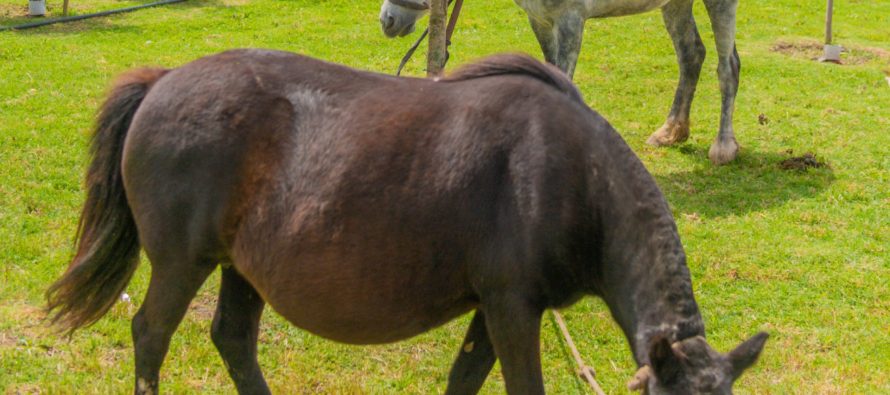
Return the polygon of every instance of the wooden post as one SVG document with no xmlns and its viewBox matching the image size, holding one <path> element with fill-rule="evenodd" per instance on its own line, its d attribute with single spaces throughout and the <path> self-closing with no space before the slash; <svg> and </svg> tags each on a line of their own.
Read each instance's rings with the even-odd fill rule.
<svg viewBox="0 0 890 395">
<path fill-rule="evenodd" d="M 427 61 L 427 73 L 428 77 L 438 77 L 443 74 L 446 57 L 446 30 L 447 8 L 447 0 L 431 0 L 429 23 L 429 35 Z"/>
<path fill-rule="evenodd" d="M 69 0 L 64 0 L 63 3 L 63 16 L 68 16 L 68 12 Z"/>
</svg>

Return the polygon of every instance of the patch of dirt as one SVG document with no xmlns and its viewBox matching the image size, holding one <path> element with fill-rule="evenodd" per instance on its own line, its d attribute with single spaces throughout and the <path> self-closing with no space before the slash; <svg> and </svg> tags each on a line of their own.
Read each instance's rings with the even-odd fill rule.
<svg viewBox="0 0 890 395">
<path fill-rule="evenodd" d="M 683 217 L 688 221 L 694 223 L 701 223 L 702 221 L 701 217 L 696 213 L 694 212 L 686 215 L 684 212 Z"/>
<path fill-rule="evenodd" d="M 0 348 L 11 348 L 17 345 L 17 338 L 10 333 L 8 333 L 4 330 L 0 330 Z"/>
<path fill-rule="evenodd" d="M 829 167 L 827 163 L 818 159 L 815 154 L 808 152 L 800 156 L 791 157 L 780 162 L 779 166 L 784 170 L 790 170 L 805 171 L 810 168 L 816 168 Z M 791 156 L 794 151 L 789 150 L 785 152 Z"/>
<path fill-rule="evenodd" d="M 215 313 L 217 300 L 218 298 L 216 294 L 209 292 L 202 292 L 197 295 L 190 304 L 189 313 L 196 321 L 211 321 Z"/>
<path fill-rule="evenodd" d="M 40 394 L 44 393 L 40 385 L 31 383 L 23 383 L 19 384 L 13 384 L 13 387 L 7 388 L 5 393 L 10 394 Z"/>
<path fill-rule="evenodd" d="M 813 40 L 789 41 L 779 40 L 769 50 L 795 58 L 811 60 L 817 60 L 823 53 L 823 43 Z M 842 64 L 857 65 L 871 62 L 890 63 L 890 51 L 880 48 L 846 46 L 842 45 L 844 49 L 840 56 Z"/>
<path fill-rule="evenodd" d="M 761 125 L 766 125 L 770 122 L 769 118 L 764 114 L 762 113 L 758 115 L 758 123 Z"/>
<path fill-rule="evenodd" d="M 16 317 L 15 325 L 9 328 L 0 329 L 0 347 L 12 348 L 28 346 L 28 344 L 47 335 L 48 330 L 43 323 L 43 312 L 40 308 L 26 304 L 22 302 L 12 302 L 3 314 Z"/>
<path fill-rule="evenodd" d="M 29 8 L 27 2 L 21 2 L 21 5 L 17 4 L 0 4 L 0 20 L 5 19 L 19 18 L 28 16 Z"/>
<path fill-rule="evenodd" d="M 731 269 L 727 274 L 728 277 L 733 280 L 738 280 L 740 277 L 737 270 L 735 269 Z"/>
</svg>

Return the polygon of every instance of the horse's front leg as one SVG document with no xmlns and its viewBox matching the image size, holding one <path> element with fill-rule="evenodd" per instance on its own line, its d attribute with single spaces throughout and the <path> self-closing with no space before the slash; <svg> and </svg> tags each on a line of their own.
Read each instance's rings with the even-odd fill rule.
<svg viewBox="0 0 890 395">
<path fill-rule="evenodd" d="M 711 22 L 714 33 L 718 55 L 718 75 L 722 99 L 720 125 L 719 133 L 709 152 L 709 157 L 713 163 L 718 165 L 727 163 L 735 159 L 739 150 L 739 146 L 734 136 L 732 121 L 734 108 L 734 103 L 739 83 L 740 61 L 735 44 L 736 14 L 737 0 L 704 0 Z"/>
<path fill-rule="evenodd" d="M 474 394 L 479 391 L 490 371 L 496 359 L 495 353 L 487 331 L 484 314 L 477 310 L 467 332 L 463 343 L 449 375 L 448 384 L 446 394 Z"/>
<path fill-rule="evenodd" d="M 544 54 L 546 61 L 556 66 L 572 78 L 581 47 L 585 19 L 575 12 L 566 12 L 559 15 L 553 20 L 535 17 L 529 14 L 529 20 Z"/>
<path fill-rule="evenodd" d="M 482 308 L 485 315 L 485 322 L 495 353 L 500 360 L 507 391 L 510 394 L 544 394 L 544 387 L 540 359 L 540 326 L 543 309 L 534 305 L 524 295 L 513 293 L 500 293 L 489 295 L 482 300 Z"/>
<path fill-rule="evenodd" d="M 529 14 L 528 18 L 533 31 L 538 41 L 547 62 L 556 65 L 556 56 L 558 52 L 557 37 L 553 22 L 545 19 L 536 18 Z"/>
<path fill-rule="evenodd" d="M 673 0 L 662 8 L 663 20 L 673 42 L 679 67 L 680 75 L 673 103 L 668 118 L 662 127 L 650 136 L 646 143 L 651 145 L 660 146 L 670 145 L 683 142 L 688 138 L 690 125 L 689 116 L 692 101 L 706 52 L 696 27 L 692 11 L 692 0 Z"/>
</svg>

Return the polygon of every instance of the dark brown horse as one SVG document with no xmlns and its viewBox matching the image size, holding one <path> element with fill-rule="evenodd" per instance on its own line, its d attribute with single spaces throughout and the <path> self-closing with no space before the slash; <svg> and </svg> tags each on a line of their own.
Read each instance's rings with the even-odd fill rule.
<svg viewBox="0 0 890 395">
<path fill-rule="evenodd" d="M 258 323 L 266 302 L 296 326 L 336 341 L 359 344 L 391 342 L 417 335 L 467 312 L 477 311 L 449 376 L 448 393 L 475 393 L 499 357 L 509 393 L 542 393 L 544 388 L 539 356 L 539 322 L 545 309 L 570 305 L 584 295 L 602 296 L 625 333 L 641 370 L 631 386 L 658 394 L 730 393 L 732 382 L 755 361 L 767 337 L 760 333 L 726 355 L 707 346 L 683 251 L 668 205 L 648 172 L 609 124 L 585 105 L 571 82 L 556 69 L 521 55 L 491 57 L 439 81 L 393 77 L 358 71 L 283 52 L 240 49 L 204 58 L 175 70 L 139 69 L 121 76 L 100 112 L 87 179 L 88 196 L 81 218 L 77 252 L 66 274 L 48 291 L 49 306 L 58 321 L 73 330 L 98 320 L 112 305 L 134 272 L 140 245 L 153 264 L 146 300 L 132 321 L 135 352 L 136 394 L 154 393 L 170 339 L 198 288 L 218 265 L 222 267 L 222 283 L 211 335 L 240 393 L 268 393 L 256 356 Z"/>
</svg>

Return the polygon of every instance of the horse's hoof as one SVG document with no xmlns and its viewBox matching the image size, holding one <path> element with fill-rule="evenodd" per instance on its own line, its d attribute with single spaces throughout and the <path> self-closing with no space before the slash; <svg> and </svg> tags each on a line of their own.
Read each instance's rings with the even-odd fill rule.
<svg viewBox="0 0 890 395">
<path fill-rule="evenodd" d="M 729 163 L 736 159 L 739 151 L 739 146 L 734 137 L 724 140 L 718 138 L 711 147 L 709 151 L 709 157 L 712 163 L 716 165 L 721 165 Z"/>
<path fill-rule="evenodd" d="M 689 122 L 667 120 L 664 125 L 651 135 L 647 141 L 647 144 L 654 146 L 667 146 L 681 143 L 687 140 L 689 135 Z"/>
</svg>

